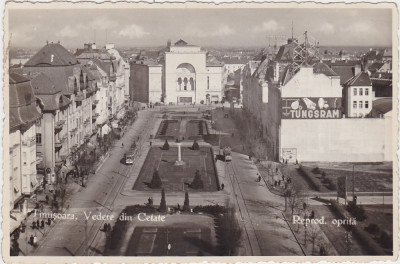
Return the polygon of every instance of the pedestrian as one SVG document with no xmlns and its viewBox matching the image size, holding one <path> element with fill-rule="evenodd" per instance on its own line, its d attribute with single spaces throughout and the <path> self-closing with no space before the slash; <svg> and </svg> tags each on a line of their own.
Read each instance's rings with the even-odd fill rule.
<svg viewBox="0 0 400 264">
<path fill-rule="evenodd" d="M 251 155 L 249 155 L 249 160 L 251 160 Z"/>
<path fill-rule="evenodd" d="M 152 141 L 150 141 L 150 146 L 152 146 Z"/>
<path fill-rule="evenodd" d="M 33 234 L 32 236 L 31 234 L 29 241 L 29 242 L 33 247 L 34 239 Z"/>
<path fill-rule="evenodd" d="M 108 228 L 108 224 L 106 223 L 104 223 L 103 230 L 105 232 L 107 232 Z"/>
<path fill-rule="evenodd" d="M 49 201 L 49 196 L 46 194 L 45 198 L 46 202 L 47 205 Z"/>
<path fill-rule="evenodd" d="M 298 160 L 296 159 L 295 165 L 298 165 Z"/>
<path fill-rule="evenodd" d="M 274 187 L 278 186 L 277 185 L 277 181 L 274 181 Z"/>
<path fill-rule="evenodd" d="M 124 143 L 122 143 L 122 148 L 124 148 Z"/>
<path fill-rule="evenodd" d="M 37 228 L 41 227 L 40 226 L 40 220 L 38 218 L 36 222 Z"/>
<path fill-rule="evenodd" d="M 221 189 L 224 190 L 224 184 L 222 182 L 221 187 Z"/>
<path fill-rule="evenodd" d="M 42 218 L 41 223 L 41 227 L 43 230 L 45 223 L 43 219 Z"/>
<path fill-rule="evenodd" d="M 180 210 L 180 206 L 179 202 L 177 206 L 178 210 Z"/>
<path fill-rule="evenodd" d="M 47 218 L 47 225 L 51 225 L 51 218 Z"/>
<path fill-rule="evenodd" d="M 32 223 L 32 229 L 36 229 L 36 222 L 34 220 Z"/>
<path fill-rule="evenodd" d="M 281 180 L 278 181 L 278 186 L 281 186 Z"/>
<path fill-rule="evenodd" d="M 285 181 L 285 177 L 286 176 L 282 175 L 282 180 Z"/>
<path fill-rule="evenodd" d="M 288 159 L 286 159 L 286 164 L 285 162 L 286 166 L 288 163 Z"/>
<path fill-rule="evenodd" d="M 278 168 L 276 166 L 276 173 L 278 173 Z"/>
<path fill-rule="evenodd" d="M 261 176 L 259 174 L 259 180 L 257 181 L 261 182 Z"/>
</svg>

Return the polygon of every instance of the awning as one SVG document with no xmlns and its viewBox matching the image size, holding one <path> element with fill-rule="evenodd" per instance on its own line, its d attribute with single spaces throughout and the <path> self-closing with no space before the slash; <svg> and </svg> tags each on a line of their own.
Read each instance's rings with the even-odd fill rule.
<svg viewBox="0 0 400 264">
<path fill-rule="evenodd" d="M 105 126 L 104 124 L 101 130 L 101 136 L 103 136 L 109 133 L 110 133 L 111 129 L 106 123 Z"/>
<path fill-rule="evenodd" d="M 125 113 L 125 109 L 123 107 L 117 114 L 117 119 L 120 119 L 124 117 Z"/>
<path fill-rule="evenodd" d="M 87 150 L 92 150 L 96 147 L 90 142 L 88 143 L 87 144 Z"/>
<path fill-rule="evenodd" d="M 37 179 L 36 174 L 32 174 L 31 176 L 30 174 L 31 187 L 34 188 L 37 186 L 38 186 L 39 183 Z"/>
<path fill-rule="evenodd" d="M 10 234 L 14 232 L 15 230 L 15 229 L 19 228 L 23 219 L 21 212 L 11 212 L 10 217 Z"/>
<path fill-rule="evenodd" d="M 59 173 L 61 173 L 58 175 L 63 176 L 63 172 L 65 177 L 70 171 L 74 170 L 74 167 L 72 165 L 63 165 Z"/>
</svg>

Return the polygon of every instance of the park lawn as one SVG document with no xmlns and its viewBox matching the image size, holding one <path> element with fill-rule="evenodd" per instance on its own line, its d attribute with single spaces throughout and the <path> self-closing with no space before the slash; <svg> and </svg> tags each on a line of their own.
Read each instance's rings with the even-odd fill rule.
<svg viewBox="0 0 400 264">
<path fill-rule="evenodd" d="M 156 138 L 165 139 L 173 139 L 177 137 L 179 133 L 180 121 L 176 120 L 163 120 L 160 124 L 159 128 L 156 135 Z M 163 128 L 166 127 L 165 133 L 163 133 Z"/>
<path fill-rule="evenodd" d="M 202 147 L 198 150 L 193 150 L 187 147 L 182 147 L 182 159 L 186 164 L 182 166 L 176 166 L 175 162 L 178 156 L 176 147 L 172 147 L 168 150 L 163 150 L 159 147 L 152 147 L 150 150 L 142 167 L 138 178 L 133 186 L 133 190 L 158 191 L 149 187 L 154 172 L 157 168 L 162 182 L 162 187 L 167 191 L 184 191 L 188 190 L 193 191 L 208 192 L 217 191 L 217 176 L 214 167 L 211 149 L 207 147 Z M 193 189 L 188 186 L 193 181 L 196 170 L 199 170 L 204 186 L 202 189 Z"/>
<path fill-rule="evenodd" d="M 129 241 L 125 253 L 126 256 L 195 256 L 208 256 L 217 255 L 217 250 L 214 226 L 214 221 L 212 217 L 203 215 L 174 214 L 176 215 L 168 215 L 165 222 L 154 223 L 133 221 L 130 225 L 135 225 L 132 234 L 127 234 Z M 171 244 L 170 252 L 167 249 L 167 244 Z"/>
<path fill-rule="evenodd" d="M 383 173 L 368 171 L 354 171 L 354 187 L 355 191 L 360 192 L 371 192 L 388 191 L 392 191 L 393 189 L 392 183 L 393 175 L 389 173 Z M 352 190 L 353 186 L 353 172 L 350 170 L 330 169 L 324 168 L 320 168 L 321 173 L 325 171 L 326 178 L 331 180 L 336 189 L 337 183 L 337 178 L 341 176 L 347 176 L 347 185 L 348 190 Z M 312 171 L 315 167 L 304 166 L 304 168 L 310 171 L 309 175 L 316 178 L 322 182 L 322 174 L 314 174 Z M 332 191 L 334 190 L 329 190 L 325 185 L 322 191 Z"/>
</svg>

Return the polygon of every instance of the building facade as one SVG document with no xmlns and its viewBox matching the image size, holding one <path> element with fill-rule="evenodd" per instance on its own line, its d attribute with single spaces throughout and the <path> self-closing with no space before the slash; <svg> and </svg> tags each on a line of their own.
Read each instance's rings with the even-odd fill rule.
<svg viewBox="0 0 400 264">
<path fill-rule="evenodd" d="M 9 124 L 9 169 L 10 173 L 9 177 L 10 185 L 10 208 L 15 208 L 20 212 L 18 205 L 24 202 L 24 198 L 31 195 L 38 185 L 39 181 L 41 177 L 37 174 L 36 165 L 37 161 L 36 148 L 36 129 L 35 125 L 41 118 L 41 114 L 39 110 L 30 80 L 24 76 L 14 73 L 9 73 L 9 115 L 6 124 Z"/>
<path fill-rule="evenodd" d="M 154 104 L 152 103 L 163 102 L 169 104 L 179 104 L 206 103 L 217 102 L 221 100 L 223 95 L 223 65 L 218 62 L 207 60 L 207 53 L 197 46 L 191 45 L 181 40 L 172 45 L 168 44 L 166 48 L 159 52 L 159 57 L 154 60 L 145 60 L 139 58 L 131 63 L 130 94 L 133 101 L 137 101 Z"/>
<path fill-rule="evenodd" d="M 346 118 L 346 111 L 353 111 L 353 101 L 357 101 L 357 110 L 362 110 L 363 116 L 371 112 L 374 96 L 368 74 L 363 72 L 350 79 L 345 87 L 341 86 L 342 78 L 330 66 L 316 59 L 312 53 L 308 53 L 303 61 L 297 61 L 291 55 L 298 45 L 302 46 L 296 41 L 290 41 L 281 48 L 274 59 L 267 59 L 248 62 L 243 71 L 243 93 L 244 121 L 259 143 L 257 147 L 262 147 L 263 151 L 262 156 L 269 160 L 295 162 L 300 161 L 357 162 L 380 162 L 390 160 L 392 150 L 390 133 L 391 129 L 390 115 L 386 115 L 381 118 Z M 358 95 L 353 94 L 355 87 Z M 362 101 L 362 108 L 358 107 Z"/>
<path fill-rule="evenodd" d="M 38 97 L 41 101 L 41 106 L 45 112 L 43 118 L 38 126 L 37 138 L 41 138 L 41 143 L 38 149 L 43 157 L 43 162 L 39 169 L 46 171 L 46 175 L 49 183 L 56 182 L 56 177 L 60 171 L 63 164 L 69 166 L 75 163 L 82 154 L 82 148 L 89 140 L 92 135 L 96 133 L 96 129 L 93 125 L 92 108 L 95 101 L 95 94 L 97 90 L 96 84 L 89 70 L 82 66 L 73 55 L 58 43 L 48 43 L 26 63 L 23 70 L 26 75 L 33 79 L 35 85 L 34 90 L 38 92 Z"/>
</svg>

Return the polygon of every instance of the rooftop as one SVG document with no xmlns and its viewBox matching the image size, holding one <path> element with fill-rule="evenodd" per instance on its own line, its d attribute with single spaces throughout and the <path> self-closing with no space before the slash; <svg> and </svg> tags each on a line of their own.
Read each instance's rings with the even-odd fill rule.
<svg viewBox="0 0 400 264">
<path fill-rule="evenodd" d="M 368 73 L 366 72 L 360 72 L 355 76 L 347 81 L 344 85 L 347 86 L 372 86 L 372 83 Z"/>
<path fill-rule="evenodd" d="M 9 93 L 9 106 L 10 112 L 9 117 L 10 123 L 10 131 L 14 131 L 18 129 L 23 129 L 24 127 L 29 125 L 41 117 L 41 113 L 39 113 L 36 107 L 36 100 L 31 84 L 30 80 L 23 76 L 15 73 L 10 73 L 9 84 L 10 84 Z"/>
<path fill-rule="evenodd" d="M 372 102 L 372 109 L 370 113 L 369 112 L 368 117 L 373 117 L 377 118 L 393 110 L 392 102 L 392 98 L 380 98 L 382 99 L 378 99 Z"/>
<path fill-rule="evenodd" d="M 75 56 L 68 51 L 61 45 L 58 43 L 48 43 L 41 49 L 31 58 L 25 63 L 25 67 L 30 66 L 30 67 L 41 66 L 59 66 L 74 65 L 79 63 Z"/>
</svg>

